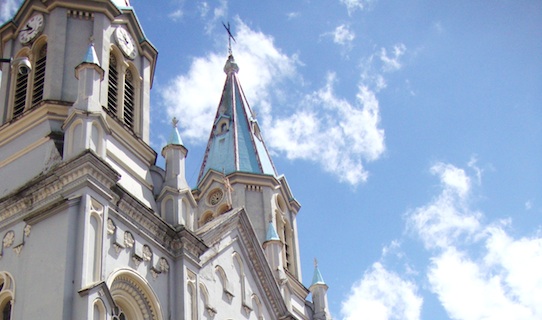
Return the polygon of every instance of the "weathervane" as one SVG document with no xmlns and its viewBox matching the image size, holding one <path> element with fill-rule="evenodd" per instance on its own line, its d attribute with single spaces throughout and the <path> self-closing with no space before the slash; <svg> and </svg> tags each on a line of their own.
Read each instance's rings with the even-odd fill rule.
<svg viewBox="0 0 542 320">
<path fill-rule="evenodd" d="M 231 40 L 232 40 L 232 38 L 235 43 L 236 41 L 231 32 L 230 27 L 230 23 L 228 22 L 227 26 L 223 21 L 222 23 L 228 34 L 228 49 L 229 55 L 232 55 Z"/>
</svg>

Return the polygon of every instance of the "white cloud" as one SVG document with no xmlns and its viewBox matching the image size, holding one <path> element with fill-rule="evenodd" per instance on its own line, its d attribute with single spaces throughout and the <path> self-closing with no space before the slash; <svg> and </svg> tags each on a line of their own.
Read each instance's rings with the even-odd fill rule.
<svg viewBox="0 0 542 320">
<path fill-rule="evenodd" d="M 401 57 L 405 54 L 406 50 L 406 46 L 400 43 L 394 46 L 390 56 L 385 48 L 381 48 L 380 52 L 379 57 L 383 63 L 383 72 L 390 72 L 399 70 L 402 66 L 400 60 Z"/>
<path fill-rule="evenodd" d="M 471 178 L 466 171 L 451 164 L 437 163 L 431 167 L 431 173 L 437 176 L 440 182 L 440 193 L 428 203 L 408 212 L 406 216 L 407 228 L 422 240 L 425 250 L 421 253 L 429 255 L 429 259 L 413 268 L 407 263 L 403 271 L 393 271 L 383 263 L 395 258 L 404 261 L 411 261 L 411 252 L 400 250 L 399 254 L 391 255 L 390 252 L 398 251 L 400 239 L 383 248 L 381 259 L 366 271 L 362 279 L 353 285 L 351 292 L 342 304 L 342 311 L 347 319 L 408 319 L 407 314 L 403 315 L 397 310 L 413 310 L 409 315 L 418 320 L 420 316 L 420 310 L 415 308 L 417 301 L 421 301 L 417 288 L 421 287 L 434 293 L 449 318 L 461 320 L 529 320 L 542 319 L 542 235 L 539 225 L 535 236 L 515 238 L 506 231 L 513 224 L 510 218 L 491 223 L 483 223 L 483 213 L 471 208 L 470 202 L 473 197 L 472 180 L 481 181 L 481 171 L 475 165 L 475 161 L 471 159 L 467 166 L 474 171 Z M 426 269 L 426 278 L 419 279 L 420 275 L 416 270 Z M 424 285 L 419 285 L 413 280 L 403 279 L 416 279 Z M 397 292 L 405 297 L 398 298 Z M 420 257 L 420 251 L 413 254 Z"/>
<path fill-rule="evenodd" d="M 0 24 L 2 24 L 13 17 L 13 16 L 19 7 L 22 1 L 20 0 L 0 0 Z"/>
<path fill-rule="evenodd" d="M 176 9 L 178 10 L 175 10 L 171 13 L 168 16 L 174 21 L 179 21 L 184 16 L 184 12 L 180 9 Z"/>
<path fill-rule="evenodd" d="M 373 1 L 374 0 L 341 0 L 341 4 L 342 2 L 347 8 L 349 15 L 350 15 L 357 10 L 363 10 L 369 6 Z"/>
<path fill-rule="evenodd" d="M 393 319 L 410 320 L 419 319 L 423 300 L 417 293 L 417 286 L 412 282 L 403 279 L 396 273 L 386 270 L 384 266 L 379 263 L 375 263 L 369 271 L 365 273 L 362 279 L 353 285 L 347 299 L 342 303 L 341 310 L 344 320 L 356 320 L 360 319 L 383 320 Z"/>
<path fill-rule="evenodd" d="M 289 21 L 290 20 L 294 19 L 300 16 L 300 13 L 298 12 L 290 12 L 286 14 L 286 15 Z"/>
<path fill-rule="evenodd" d="M 297 111 L 293 115 L 275 119 L 272 127 L 268 129 L 271 134 L 270 146 L 275 150 L 285 153 L 289 159 L 301 158 L 317 162 L 327 171 L 336 175 L 340 180 L 354 185 L 367 180 L 368 173 L 363 166 L 363 161 L 370 161 L 378 159 L 385 150 L 384 139 L 384 131 L 378 127 L 380 119 L 378 102 L 373 92 L 365 86 L 360 85 L 356 99 L 356 103 L 352 104 L 346 100 L 337 97 L 334 92 L 335 74 L 329 74 L 325 87 L 307 96 Z"/>
<path fill-rule="evenodd" d="M 465 171 L 450 164 L 438 163 L 431 167 L 431 173 L 439 176 L 442 188 L 442 193 L 432 201 L 424 206 L 418 208 L 409 213 L 407 223 L 408 228 L 418 234 L 427 248 L 443 248 L 447 247 L 459 237 L 462 235 L 470 236 L 480 229 L 479 219 L 481 214 L 468 208 L 467 204 L 470 187 L 470 180 Z"/>
<path fill-rule="evenodd" d="M 325 170 L 335 175 L 342 181 L 355 185 L 366 180 L 369 175 L 363 166 L 364 162 L 378 159 L 385 150 L 384 139 L 384 131 L 378 127 L 380 119 L 378 101 L 374 92 L 368 86 L 360 84 L 354 103 L 336 96 L 334 91 L 335 75 L 330 73 L 324 87 L 302 97 L 299 102 L 273 109 L 274 100 L 281 99 L 281 83 L 289 79 L 300 78 L 297 74 L 298 57 L 285 55 L 274 45 L 272 37 L 251 29 L 241 21 L 238 21 L 234 54 L 240 67 L 239 77 L 248 101 L 256 111 L 263 127 L 263 134 L 269 148 L 276 154 L 283 154 L 290 159 L 304 159 L 318 164 Z M 225 56 L 215 53 L 211 53 L 204 57 L 195 58 L 187 74 L 178 76 L 165 88 L 160 91 L 169 116 L 177 116 L 180 120 L 183 138 L 198 143 L 206 141 L 219 100 L 225 76 L 216 76 L 225 63 Z M 182 119 L 192 119 L 188 123 Z"/>
<path fill-rule="evenodd" d="M 351 43 L 355 38 L 355 33 L 352 31 L 350 29 L 347 25 L 343 24 L 339 26 L 335 28 L 335 29 L 332 33 L 334 42 L 341 45 L 350 45 Z"/>
<path fill-rule="evenodd" d="M 471 179 L 464 170 L 450 164 L 438 163 L 431 168 L 432 173 L 439 176 L 442 189 L 440 195 L 428 204 L 418 208 L 407 216 L 409 227 L 416 232 L 433 255 L 428 266 L 428 279 L 431 291 L 436 293 L 443 306 L 451 318 L 468 320 L 473 319 L 542 319 L 542 274 L 539 269 L 542 264 L 542 237 L 514 239 L 506 233 L 505 227 L 510 224 L 511 220 L 483 226 L 481 213 L 471 209 L 468 200 L 472 196 Z M 481 171 L 475 169 L 475 174 L 478 179 Z M 471 160 L 469 167 L 474 166 Z"/>
<path fill-rule="evenodd" d="M 433 291 L 438 295 L 439 299 L 450 316 L 454 319 L 474 320 L 483 319 L 523 320 L 532 319 L 538 319 L 528 307 L 517 302 L 503 278 L 498 273 L 496 274 L 487 266 L 480 262 L 471 260 L 465 253 L 459 252 L 452 247 L 440 255 L 432 259 L 432 263 L 429 269 L 428 278 Z"/>
</svg>

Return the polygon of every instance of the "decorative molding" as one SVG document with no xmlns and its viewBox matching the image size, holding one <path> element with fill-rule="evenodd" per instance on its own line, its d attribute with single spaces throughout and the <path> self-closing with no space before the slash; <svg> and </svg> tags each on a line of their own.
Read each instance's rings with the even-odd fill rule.
<svg viewBox="0 0 542 320">
<path fill-rule="evenodd" d="M 159 263 L 160 271 L 166 273 L 168 272 L 170 267 L 168 261 L 163 257 L 159 259 Z"/>
<path fill-rule="evenodd" d="M 24 234 L 27 238 L 28 237 L 30 236 L 31 228 L 32 228 L 30 224 L 27 224 L 24 228 Z"/>
<path fill-rule="evenodd" d="M 22 249 L 24 245 L 25 244 L 21 244 L 16 246 L 13 248 L 13 250 L 17 255 L 18 256 L 22 250 Z"/>
<path fill-rule="evenodd" d="M 107 233 L 108 235 L 112 235 L 114 234 L 116 230 L 116 226 L 112 219 L 110 218 L 108 218 L 107 223 Z"/>
<path fill-rule="evenodd" d="M 49 210 L 48 205 L 63 200 L 64 196 L 74 189 L 89 184 L 97 190 L 110 198 L 115 196 L 108 192 L 120 177 L 110 166 L 100 159 L 91 151 L 87 151 L 71 161 L 59 164 L 48 172 L 30 181 L 25 185 L 12 193 L 0 199 L 0 223 L 15 216 L 21 216 L 22 219 L 28 218 L 32 211 L 38 211 L 42 208 Z"/>
<path fill-rule="evenodd" d="M 144 245 L 142 251 L 142 257 L 143 261 L 150 261 L 153 255 L 151 250 L 149 246 L 148 245 Z"/>
<path fill-rule="evenodd" d="M 124 236 L 124 244 L 126 248 L 132 248 L 134 245 L 135 241 L 132 234 L 128 231 L 125 231 Z"/>
<path fill-rule="evenodd" d="M 4 235 L 3 240 L 3 248 L 8 248 L 12 245 L 14 241 L 15 235 L 14 231 L 10 230 Z"/>
<path fill-rule="evenodd" d="M 76 18 L 84 20 L 94 20 L 94 13 L 80 10 L 67 10 L 67 16 L 72 18 Z"/>
</svg>

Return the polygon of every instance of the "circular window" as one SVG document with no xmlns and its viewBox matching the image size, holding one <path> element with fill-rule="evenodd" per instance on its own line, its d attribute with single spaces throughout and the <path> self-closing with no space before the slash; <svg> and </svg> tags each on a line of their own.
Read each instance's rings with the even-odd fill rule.
<svg viewBox="0 0 542 320">
<path fill-rule="evenodd" d="M 209 194 L 208 200 L 209 204 L 214 206 L 215 205 L 219 203 L 222 199 L 223 195 L 223 193 L 221 189 L 216 189 Z"/>
</svg>

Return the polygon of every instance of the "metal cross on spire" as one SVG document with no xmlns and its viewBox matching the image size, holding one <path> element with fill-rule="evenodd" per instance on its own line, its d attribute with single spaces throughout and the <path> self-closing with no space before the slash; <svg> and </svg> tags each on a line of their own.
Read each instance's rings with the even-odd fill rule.
<svg viewBox="0 0 542 320">
<path fill-rule="evenodd" d="M 236 41 L 231 32 L 230 27 L 230 23 L 228 22 L 227 26 L 223 21 L 222 23 L 228 34 L 228 51 L 229 55 L 233 55 L 232 54 L 231 40 L 233 40 L 235 43 Z"/>
</svg>

